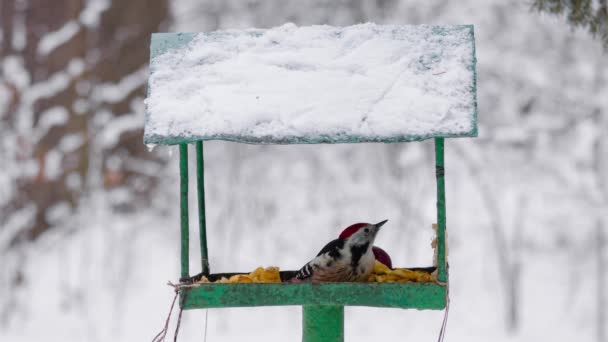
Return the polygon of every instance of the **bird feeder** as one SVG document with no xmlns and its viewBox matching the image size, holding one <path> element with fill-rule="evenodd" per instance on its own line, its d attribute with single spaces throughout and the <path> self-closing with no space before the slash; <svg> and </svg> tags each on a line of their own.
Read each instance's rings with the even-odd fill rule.
<svg viewBox="0 0 608 342">
<path fill-rule="evenodd" d="M 180 290 L 180 306 L 185 309 L 290 305 L 303 305 L 303 341 L 343 341 L 343 306 L 360 306 L 439 310 L 446 308 L 448 278 L 446 233 L 444 138 L 477 136 L 476 66 L 473 25 L 439 26 L 386 26 L 364 24 L 347 27 L 315 26 L 303 27 L 288 24 L 272 29 L 229 30 L 206 33 L 157 33 L 152 35 L 150 53 L 150 73 L 146 106 L 144 142 L 148 144 L 178 145 L 180 154 L 181 258 L 181 280 L 191 279 L 189 260 L 188 144 L 195 144 L 201 274 L 211 279 L 219 277 L 210 272 L 207 243 L 203 141 L 220 140 L 252 144 L 400 143 L 434 139 L 437 188 L 436 281 L 425 283 L 375 283 L 371 282 L 317 283 L 209 283 Z"/>
</svg>

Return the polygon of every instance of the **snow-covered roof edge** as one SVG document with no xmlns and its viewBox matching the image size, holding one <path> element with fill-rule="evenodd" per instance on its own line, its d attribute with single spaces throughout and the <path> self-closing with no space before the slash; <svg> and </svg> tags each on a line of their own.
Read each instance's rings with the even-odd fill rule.
<svg viewBox="0 0 608 342">
<path fill-rule="evenodd" d="M 330 143 L 352 143 L 375 142 L 389 143 L 419 141 L 434 138 L 478 137 L 477 73 L 476 66 L 477 61 L 475 50 L 474 25 L 455 25 L 439 26 L 419 25 L 419 27 L 425 26 L 437 31 L 454 30 L 454 29 L 467 30 L 470 35 L 470 41 L 472 54 L 471 63 L 467 68 L 472 72 L 472 85 L 470 91 L 474 99 L 473 106 L 471 129 L 465 132 L 453 134 L 447 133 L 411 135 L 375 136 L 360 136 L 348 134 L 324 134 L 305 136 L 265 137 L 244 136 L 240 134 L 184 135 L 158 134 L 150 132 L 146 129 L 144 135 L 144 144 L 164 144 L 169 145 L 209 140 L 220 140 L 253 144 L 307 144 Z M 186 32 L 182 33 L 153 33 L 151 37 L 150 54 L 150 60 L 176 49 L 187 48 L 191 41 L 201 34 L 220 38 L 233 36 L 245 33 L 255 37 L 262 36 L 267 29 L 249 29 L 247 30 L 228 30 L 203 33 Z M 146 107 L 145 120 L 148 124 L 150 114 Z"/>
</svg>

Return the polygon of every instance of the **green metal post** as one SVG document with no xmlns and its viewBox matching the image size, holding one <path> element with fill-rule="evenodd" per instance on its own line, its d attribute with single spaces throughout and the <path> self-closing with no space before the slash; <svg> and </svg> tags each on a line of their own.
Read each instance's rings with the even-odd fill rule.
<svg viewBox="0 0 608 342">
<path fill-rule="evenodd" d="M 189 277 L 189 231 L 188 196 L 188 149 L 187 144 L 179 144 L 180 158 L 180 212 L 181 234 L 181 278 L 184 279 Z"/>
<path fill-rule="evenodd" d="M 197 176 L 197 180 L 199 220 L 200 250 L 201 255 L 202 273 L 208 275 L 210 271 L 209 264 L 206 230 L 205 192 L 204 189 L 204 168 L 203 145 L 202 141 L 198 141 L 196 144 Z"/>
<path fill-rule="evenodd" d="M 303 308 L 303 342 L 344 342 L 344 307 L 335 305 L 305 305 Z"/>
<path fill-rule="evenodd" d="M 438 273 L 437 277 L 439 282 L 447 282 L 446 257 L 446 238 L 445 234 L 446 224 L 446 211 L 445 188 L 444 147 L 444 138 L 435 138 L 436 173 L 437 187 L 437 221 L 438 225 L 437 234 L 437 253 Z"/>
</svg>

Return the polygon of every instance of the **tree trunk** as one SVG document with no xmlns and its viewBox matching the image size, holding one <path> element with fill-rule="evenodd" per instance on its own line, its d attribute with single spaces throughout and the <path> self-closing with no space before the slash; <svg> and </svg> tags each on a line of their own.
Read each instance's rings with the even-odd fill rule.
<svg viewBox="0 0 608 342">
<path fill-rule="evenodd" d="M 139 159 L 156 160 L 142 143 L 143 105 L 147 75 L 148 48 L 150 33 L 161 30 L 168 18 L 168 0 L 103 1 L 99 0 L 3 0 L 0 5 L 1 14 L 0 27 L 4 33 L 0 53 L 4 72 L 0 78 L 0 90 L 8 89 L 8 102 L 4 107 L 0 101 L 1 135 L 0 155 L 13 185 L 5 201 L 0 202 L 0 226 L 15 225 L 15 215 L 30 215 L 25 220 L 0 237 L 0 250 L 35 239 L 78 207 L 81 197 L 97 189 L 127 188 L 132 200 L 115 202 L 118 209 L 131 210 L 136 198 L 145 199 L 145 194 L 154 187 L 155 180 L 133 165 Z"/>
<path fill-rule="evenodd" d="M 168 0 L 1 0 L 0 5 L 0 145 L 1 174 L 0 187 L 0 255 L 5 267 L 0 279 L 1 291 L 7 293 L 27 280 L 20 270 L 26 254 L 20 250 L 55 227 L 60 227 L 91 194 L 103 192 L 116 210 L 133 211 L 135 203 L 146 205 L 147 195 L 158 182 L 155 172 L 146 171 L 142 165 L 160 165 L 160 158 L 150 154 L 142 142 L 143 112 L 143 99 L 145 95 L 150 34 L 163 29 L 168 19 Z M 0 298 L 0 317 L 6 317 L 15 298 Z M 120 196 L 111 197 L 113 189 L 120 189 Z"/>
</svg>

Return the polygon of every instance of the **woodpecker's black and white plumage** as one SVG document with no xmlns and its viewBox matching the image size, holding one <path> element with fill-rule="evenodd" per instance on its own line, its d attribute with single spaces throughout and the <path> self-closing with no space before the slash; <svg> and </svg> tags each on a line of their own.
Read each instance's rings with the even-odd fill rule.
<svg viewBox="0 0 608 342">
<path fill-rule="evenodd" d="M 341 233 L 339 238 L 330 242 L 318 253 L 316 257 L 301 268 L 294 277 L 292 281 L 333 282 L 366 281 L 373 270 L 375 258 L 372 249 L 375 238 L 381 226 L 385 224 L 387 219 L 376 224 L 362 223 L 353 224 L 347 228 Z"/>
</svg>

